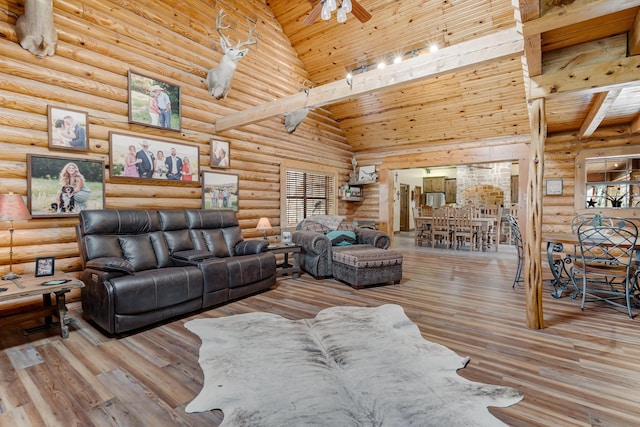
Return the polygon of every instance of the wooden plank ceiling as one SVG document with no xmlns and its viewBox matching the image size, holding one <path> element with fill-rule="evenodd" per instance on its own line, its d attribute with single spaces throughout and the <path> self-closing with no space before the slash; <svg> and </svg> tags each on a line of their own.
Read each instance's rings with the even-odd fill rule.
<svg viewBox="0 0 640 427">
<path fill-rule="evenodd" d="M 637 125 L 631 128 L 638 132 L 640 75 L 635 67 L 635 74 L 599 78 L 596 85 L 568 85 L 573 68 L 588 73 L 609 75 L 606 68 L 623 59 L 633 68 L 639 59 L 637 43 L 639 0 L 566 0 L 520 1 L 515 9 L 512 0 L 443 1 L 423 0 L 358 0 L 373 17 L 363 24 L 350 13 L 345 24 L 337 23 L 335 12 L 329 22 L 318 19 L 311 25 L 302 24 L 313 7 L 310 1 L 268 0 L 273 12 L 309 74 L 309 79 L 316 87 L 344 80 L 349 71 L 366 67 L 371 71 L 382 59 L 389 63 L 400 53 L 406 61 L 415 53 L 419 55 L 430 55 L 428 48 L 432 43 L 443 49 L 515 27 L 525 36 L 525 61 L 520 53 L 468 68 L 455 69 L 448 73 L 335 102 L 327 107 L 338 121 L 355 153 L 375 153 L 460 142 L 491 140 L 520 140 L 530 135 L 527 98 L 547 97 L 547 130 L 551 133 L 568 131 L 587 136 L 599 126 Z"/>
</svg>

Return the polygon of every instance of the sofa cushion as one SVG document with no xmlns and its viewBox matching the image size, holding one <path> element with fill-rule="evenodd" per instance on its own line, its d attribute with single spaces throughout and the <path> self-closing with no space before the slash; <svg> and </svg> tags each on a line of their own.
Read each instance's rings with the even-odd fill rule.
<svg viewBox="0 0 640 427">
<path fill-rule="evenodd" d="M 114 257 L 103 257 L 101 258 L 97 258 L 90 260 L 86 263 L 86 268 L 92 268 L 97 269 L 102 271 L 113 272 L 120 272 L 130 274 L 134 272 L 135 270 L 134 266 L 128 261 L 122 258 Z"/>
<path fill-rule="evenodd" d="M 88 259 L 111 257 L 123 258 L 123 256 L 119 241 L 116 235 L 89 235 L 85 237 L 85 245 Z"/>
<path fill-rule="evenodd" d="M 177 251 L 191 250 L 194 249 L 193 243 L 190 237 L 188 229 L 183 230 L 167 231 L 164 232 L 165 239 L 167 243 L 170 253 L 172 254 Z"/>
<path fill-rule="evenodd" d="M 142 271 L 157 268 L 157 263 L 152 244 L 148 235 L 135 235 L 133 236 L 119 236 L 120 245 L 125 259 L 131 263 L 136 271 Z"/>
<path fill-rule="evenodd" d="M 208 250 L 213 253 L 215 257 L 227 257 L 231 255 L 221 229 L 213 229 L 209 230 L 200 230 Z"/>
<path fill-rule="evenodd" d="M 352 245 L 357 243 L 356 235 L 354 231 L 344 230 L 335 230 L 327 232 L 327 236 L 331 241 L 332 246 L 345 246 Z"/>
<path fill-rule="evenodd" d="M 211 258 L 214 256 L 211 252 L 194 249 L 193 250 L 179 251 L 172 253 L 172 257 L 179 260 L 188 261 L 195 261 L 195 262 Z"/>
</svg>

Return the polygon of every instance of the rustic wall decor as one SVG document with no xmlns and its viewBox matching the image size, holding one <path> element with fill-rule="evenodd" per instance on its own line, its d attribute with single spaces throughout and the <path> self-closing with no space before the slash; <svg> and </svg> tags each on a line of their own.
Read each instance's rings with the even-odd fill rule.
<svg viewBox="0 0 640 427">
<path fill-rule="evenodd" d="M 111 178 L 117 178 L 160 180 L 166 180 L 182 182 L 198 182 L 199 172 L 199 147 L 180 143 L 175 141 L 154 139 L 143 136 L 124 134 L 110 132 L 109 136 L 110 142 L 110 154 Z"/>
<path fill-rule="evenodd" d="M 36 258 L 35 277 L 53 276 L 54 274 L 55 257 L 40 257 Z"/>
<path fill-rule="evenodd" d="M 72 151 L 88 151 L 89 129 L 88 113 L 87 112 L 68 109 L 49 105 L 48 108 L 48 144 L 50 149 L 56 149 Z"/>
<path fill-rule="evenodd" d="M 32 217 L 55 217 L 76 216 L 82 209 L 103 209 L 105 205 L 104 200 L 104 162 L 95 160 L 88 160 L 75 158 L 34 155 L 28 155 L 27 161 L 28 189 L 28 207 Z"/>
<path fill-rule="evenodd" d="M 128 75 L 129 115 L 129 122 L 171 130 L 177 131 L 181 131 L 181 94 L 180 87 L 158 80 L 129 71 Z"/>
<path fill-rule="evenodd" d="M 203 172 L 202 177 L 202 205 L 203 209 L 226 209 L 238 211 L 239 198 L 238 195 L 238 175 L 208 172 Z"/>
<path fill-rule="evenodd" d="M 230 168 L 230 146 L 229 142 L 218 140 L 211 139 L 211 144 L 210 156 L 211 162 L 211 167 L 218 168 Z"/>
</svg>

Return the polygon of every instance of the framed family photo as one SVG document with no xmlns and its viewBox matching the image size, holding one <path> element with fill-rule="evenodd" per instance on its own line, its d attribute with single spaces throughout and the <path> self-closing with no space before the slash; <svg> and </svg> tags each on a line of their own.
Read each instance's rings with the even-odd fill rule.
<svg viewBox="0 0 640 427">
<path fill-rule="evenodd" d="M 35 277 L 52 276 L 54 275 L 54 271 L 55 257 L 40 257 L 36 258 Z"/>
<path fill-rule="evenodd" d="M 104 162 L 102 161 L 29 154 L 27 158 L 27 204 L 32 217 L 56 217 L 77 216 L 78 212 L 85 209 L 103 209 L 105 205 L 104 190 Z"/>
<path fill-rule="evenodd" d="M 88 114 L 87 112 L 68 109 L 49 105 L 48 108 L 48 144 L 50 149 L 57 149 L 71 151 L 80 151 L 84 152 L 88 151 L 88 139 L 89 131 Z"/>
<path fill-rule="evenodd" d="M 238 175 L 210 172 L 202 172 L 202 203 L 203 209 L 224 209 L 238 211 Z"/>
<path fill-rule="evenodd" d="M 116 178 L 159 180 L 182 182 L 198 182 L 199 176 L 199 147 L 180 143 L 168 140 L 162 140 L 135 135 L 110 132 L 109 136 L 110 144 L 110 152 L 111 178 Z"/>
<path fill-rule="evenodd" d="M 224 141 L 220 140 L 216 140 L 212 139 L 211 144 L 210 151 L 211 167 L 216 168 L 230 168 L 230 146 L 229 142 Z"/>
<path fill-rule="evenodd" d="M 181 131 L 181 92 L 179 86 L 172 85 L 166 82 L 128 71 L 128 94 L 129 122 L 139 124 L 176 131 Z"/>
</svg>

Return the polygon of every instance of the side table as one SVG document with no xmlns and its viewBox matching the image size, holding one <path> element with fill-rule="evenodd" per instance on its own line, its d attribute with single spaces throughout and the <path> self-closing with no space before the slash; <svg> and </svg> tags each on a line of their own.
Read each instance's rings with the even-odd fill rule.
<svg viewBox="0 0 640 427">
<path fill-rule="evenodd" d="M 29 277 L 23 276 L 17 279 L 0 281 L 0 287 L 8 289 L 5 291 L 0 291 L 0 301 L 7 301 L 37 295 L 42 295 L 44 308 L 56 309 L 54 313 L 58 318 L 59 322 L 54 323 L 51 315 L 45 316 L 45 322 L 43 325 L 28 329 L 24 333 L 30 333 L 50 328 L 59 324 L 61 336 L 66 339 L 69 335 L 68 326 L 70 320 L 67 315 L 66 299 L 65 294 L 74 289 L 84 287 L 84 283 L 73 276 L 63 273 L 57 273 L 52 276 L 42 277 Z M 56 298 L 56 306 L 52 307 L 52 293 Z"/>
<path fill-rule="evenodd" d="M 276 244 L 270 244 L 267 249 L 274 254 L 284 254 L 284 259 L 283 263 L 277 265 L 276 275 L 286 275 L 292 272 L 292 277 L 296 280 L 299 276 L 300 271 L 299 262 L 299 254 L 301 251 L 301 246 L 294 244 L 286 244 L 278 243 Z M 289 264 L 289 254 L 293 254 L 293 264 Z"/>
</svg>

